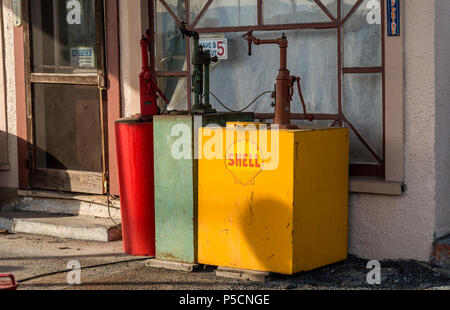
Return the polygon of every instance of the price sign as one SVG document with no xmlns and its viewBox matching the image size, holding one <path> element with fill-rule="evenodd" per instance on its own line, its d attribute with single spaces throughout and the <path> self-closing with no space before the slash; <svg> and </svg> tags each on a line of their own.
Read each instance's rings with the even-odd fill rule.
<svg viewBox="0 0 450 310">
<path fill-rule="evenodd" d="M 215 57 L 216 56 L 220 59 L 224 60 L 228 59 L 228 48 L 227 39 L 223 38 L 211 38 L 205 39 L 207 38 L 203 39 L 200 39 L 199 42 L 200 46 L 202 46 L 204 51 L 210 51 L 211 55 L 211 57 Z"/>
</svg>

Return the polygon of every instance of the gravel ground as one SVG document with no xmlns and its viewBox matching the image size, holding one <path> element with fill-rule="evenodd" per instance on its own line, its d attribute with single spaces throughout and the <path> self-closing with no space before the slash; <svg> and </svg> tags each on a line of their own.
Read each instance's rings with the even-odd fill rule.
<svg viewBox="0 0 450 310">
<path fill-rule="evenodd" d="M 20 290 L 46 290 L 75 289 L 89 290 L 108 289 L 131 290 L 250 290 L 258 289 L 283 290 L 314 290 L 318 289 L 335 290 L 376 289 L 405 289 L 409 290 L 424 289 L 450 289 L 450 271 L 432 267 L 428 264 L 414 261 L 381 261 L 381 285 L 367 285 L 366 277 L 369 271 L 366 260 L 351 256 L 346 261 L 312 271 L 302 273 L 292 276 L 272 275 L 270 280 L 264 284 L 216 277 L 214 267 L 208 266 L 196 273 L 188 273 L 147 268 L 143 259 L 122 254 L 122 242 L 104 243 L 65 240 L 49 237 L 20 234 L 16 235 L 0 235 L 0 273 L 14 273 L 18 281 L 66 269 L 67 261 L 74 259 L 78 260 L 83 268 L 96 265 L 111 264 L 82 270 L 82 286 L 68 286 L 65 273 L 39 277 L 21 283 Z"/>
</svg>

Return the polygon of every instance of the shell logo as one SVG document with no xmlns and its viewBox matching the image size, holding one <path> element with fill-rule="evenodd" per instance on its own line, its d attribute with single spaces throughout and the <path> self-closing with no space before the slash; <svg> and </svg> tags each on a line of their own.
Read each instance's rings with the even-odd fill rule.
<svg viewBox="0 0 450 310">
<path fill-rule="evenodd" d="M 225 164 L 227 170 L 234 176 L 236 184 L 240 184 L 245 186 L 250 185 L 254 185 L 255 179 L 263 170 L 263 158 L 261 152 L 256 143 L 255 143 L 247 139 L 245 140 L 239 140 L 228 147 L 226 155 Z"/>
</svg>

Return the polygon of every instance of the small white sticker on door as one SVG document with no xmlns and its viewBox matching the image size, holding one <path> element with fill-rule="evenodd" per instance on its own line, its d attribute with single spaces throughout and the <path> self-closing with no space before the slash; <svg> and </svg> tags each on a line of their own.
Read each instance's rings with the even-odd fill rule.
<svg viewBox="0 0 450 310">
<path fill-rule="evenodd" d="M 94 68 L 95 66 L 95 56 L 94 49 L 89 47 L 80 47 L 78 48 L 72 48 L 71 51 L 71 63 L 72 67 L 81 68 Z"/>
</svg>

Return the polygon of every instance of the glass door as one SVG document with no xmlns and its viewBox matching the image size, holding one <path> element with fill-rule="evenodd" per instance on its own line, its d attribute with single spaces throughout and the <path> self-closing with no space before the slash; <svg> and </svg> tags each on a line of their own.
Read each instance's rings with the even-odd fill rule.
<svg viewBox="0 0 450 310">
<path fill-rule="evenodd" d="M 31 117 L 28 126 L 33 139 L 30 157 L 32 187 L 38 189 L 101 194 L 106 193 L 105 141 L 104 128 L 106 128 L 103 103 L 104 42 L 103 37 L 103 11 L 102 0 L 29 0 L 27 9 L 29 22 L 26 27 L 28 52 L 27 58 L 27 99 Z"/>
</svg>

